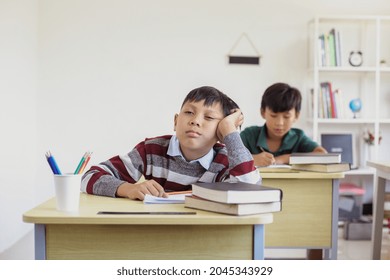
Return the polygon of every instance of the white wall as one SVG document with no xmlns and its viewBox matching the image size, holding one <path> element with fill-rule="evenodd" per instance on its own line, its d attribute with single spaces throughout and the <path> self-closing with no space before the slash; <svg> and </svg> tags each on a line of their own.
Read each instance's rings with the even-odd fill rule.
<svg viewBox="0 0 390 280">
<path fill-rule="evenodd" d="M 32 229 L 31 225 L 22 222 L 22 214 L 36 204 L 35 196 L 36 188 L 36 156 L 38 145 L 36 108 L 37 109 L 36 79 L 37 69 L 37 27 L 36 23 L 37 15 L 37 1 L 9 0 L 0 0 L 0 126 L 1 130 L 0 151 L 0 253 L 17 241 L 25 234 Z"/>
<path fill-rule="evenodd" d="M 1 224 L 12 229 L 12 234 L 0 229 L 0 253 L 24 234 L 27 226 L 21 222 L 22 211 L 53 196 L 52 175 L 43 157 L 46 150 L 51 149 L 63 171 L 73 171 L 85 150 L 93 150 L 92 165 L 116 154 L 126 152 L 145 137 L 173 133 L 173 116 L 179 109 L 183 98 L 191 89 L 203 85 L 212 85 L 225 92 L 239 103 L 246 117 L 245 126 L 260 123 L 258 109 L 261 95 L 265 88 L 276 81 L 284 81 L 300 88 L 304 94 L 307 65 L 307 22 L 317 14 L 390 14 L 390 2 L 383 0 L 363 1 L 329 0 L 318 1 L 308 0 L 296 1 L 268 0 L 167 0 L 163 1 L 141 0 L 52 0 L 22 1 L 0 0 L 0 40 L 7 42 L 0 54 L 0 58 L 6 60 L 6 64 L 0 64 L 1 79 L 6 78 L 7 83 L 0 85 L 1 97 L 1 125 L 5 140 L 1 148 L 2 158 L 2 172 L 0 176 L 1 208 L 12 214 L 1 216 Z M 247 33 L 262 56 L 260 66 L 228 65 L 226 56 L 243 31 Z M 14 155 L 23 155 L 24 166 L 23 171 L 19 169 L 19 161 Z M 304 111 L 298 126 L 307 128 Z M 11 24 L 20 25 L 19 30 L 10 29 Z M 11 16 L 3 19 L 3 9 Z"/>
</svg>

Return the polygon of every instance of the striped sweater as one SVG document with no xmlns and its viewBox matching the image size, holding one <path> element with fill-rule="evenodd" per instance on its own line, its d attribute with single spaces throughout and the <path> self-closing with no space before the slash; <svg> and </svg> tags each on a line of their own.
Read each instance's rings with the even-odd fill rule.
<svg viewBox="0 0 390 280">
<path fill-rule="evenodd" d="M 81 187 L 81 191 L 91 194 L 115 197 L 117 189 L 123 182 L 135 183 L 143 177 L 147 180 L 153 179 L 161 185 L 167 191 L 189 190 L 194 182 L 235 181 L 242 181 L 250 183 L 260 183 L 261 179 L 260 175 L 254 165 L 253 158 L 242 142 L 238 132 L 234 132 L 226 136 L 223 144 L 218 143 L 214 145 L 215 156 L 210 166 L 207 171 L 198 161 L 192 162 L 187 162 L 182 156 L 168 156 L 167 151 L 172 135 L 161 136 L 153 138 L 148 138 L 141 142 L 130 152 L 122 156 L 116 156 L 110 159 L 92 167 L 83 175 Z"/>
</svg>

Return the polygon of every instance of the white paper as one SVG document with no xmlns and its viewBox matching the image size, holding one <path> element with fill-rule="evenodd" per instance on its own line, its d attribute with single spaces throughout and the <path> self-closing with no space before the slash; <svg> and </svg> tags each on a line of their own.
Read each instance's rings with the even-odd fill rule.
<svg viewBox="0 0 390 280">
<path fill-rule="evenodd" d="M 255 166 L 258 168 L 280 168 L 291 169 L 291 165 L 285 164 L 271 164 L 273 165 L 263 166 Z"/>
<path fill-rule="evenodd" d="M 184 204 L 186 195 L 192 195 L 190 194 L 181 194 L 169 195 L 169 197 L 168 198 L 158 197 L 147 194 L 146 193 L 144 200 L 144 204 Z"/>
</svg>

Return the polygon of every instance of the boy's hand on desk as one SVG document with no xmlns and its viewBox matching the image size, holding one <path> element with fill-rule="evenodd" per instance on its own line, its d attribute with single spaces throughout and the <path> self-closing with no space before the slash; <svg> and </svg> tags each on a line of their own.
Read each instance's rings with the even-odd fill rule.
<svg viewBox="0 0 390 280">
<path fill-rule="evenodd" d="M 265 151 L 255 155 L 252 155 L 254 160 L 255 165 L 258 166 L 267 166 L 275 164 L 276 162 L 274 157 L 273 154 L 269 153 Z"/>
<path fill-rule="evenodd" d="M 280 156 L 279 156 L 275 158 L 275 164 L 289 164 L 290 155 L 292 154 L 285 154 Z"/>
<path fill-rule="evenodd" d="M 148 180 L 140 183 L 132 184 L 128 183 L 124 183 L 118 187 L 117 191 L 117 195 L 121 197 L 126 197 L 135 200 L 144 200 L 145 195 L 147 194 L 158 197 L 168 197 L 168 196 L 165 192 L 163 187 L 154 180 Z"/>
<path fill-rule="evenodd" d="M 242 125 L 244 121 L 244 117 L 240 109 L 234 109 L 231 114 L 227 116 L 219 122 L 217 130 L 217 135 L 219 140 L 222 142 L 226 135 L 227 135 L 235 131 Z"/>
</svg>

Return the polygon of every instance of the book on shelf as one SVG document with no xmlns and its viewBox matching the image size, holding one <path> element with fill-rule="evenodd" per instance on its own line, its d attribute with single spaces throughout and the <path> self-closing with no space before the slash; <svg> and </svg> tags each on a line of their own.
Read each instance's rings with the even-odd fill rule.
<svg viewBox="0 0 390 280">
<path fill-rule="evenodd" d="M 319 66 L 325 66 L 326 64 L 325 46 L 325 41 L 324 34 L 320 34 L 318 40 L 318 46 L 319 50 L 318 52 Z"/>
<path fill-rule="evenodd" d="M 335 30 L 333 27 L 329 32 L 328 36 L 329 50 L 329 59 L 330 63 L 329 66 L 336 66 L 336 51 L 335 44 L 336 35 Z"/>
<path fill-rule="evenodd" d="M 335 32 L 335 39 L 336 57 L 336 66 L 342 66 L 342 62 L 341 43 L 341 37 L 340 32 L 341 31 L 337 30 Z"/>
<path fill-rule="evenodd" d="M 332 118 L 332 104 L 331 99 L 332 101 L 331 94 L 331 84 L 328 82 L 321 82 L 320 85 L 322 101 L 322 107 L 323 105 L 322 112 L 322 116 L 320 117 L 327 118 Z"/>
<path fill-rule="evenodd" d="M 326 67 L 330 66 L 333 67 L 342 65 L 341 48 L 341 38 L 339 30 L 333 28 L 328 32 L 319 34 L 318 41 L 318 62 L 319 66 Z"/>
<path fill-rule="evenodd" d="M 331 82 L 321 82 L 320 84 L 319 99 L 319 109 L 318 114 L 319 118 L 338 118 L 342 115 L 340 115 L 340 111 L 342 107 L 342 102 L 340 98 L 340 93 L 339 89 L 337 89 L 333 90 Z"/>
<path fill-rule="evenodd" d="M 208 211 L 238 216 L 245 215 L 259 214 L 277 212 L 281 211 L 282 207 L 282 202 L 278 201 L 262 203 L 251 203 L 231 204 L 218 202 L 205 199 L 193 195 L 191 196 L 185 196 L 185 207 L 190 208 Z"/>
<path fill-rule="evenodd" d="M 297 170 L 308 171 L 321 172 L 326 173 L 339 172 L 343 172 L 351 170 L 350 164 L 342 162 L 343 163 L 317 164 L 294 164 L 292 165 L 292 169 Z"/>
<path fill-rule="evenodd" d="M 327 34 L 324 34 L 324 37 L 325 41 L 324 39 L 325 51 L 325 62 L 326 64 L 322 66 L 330 66 L 330 50 L 329 37 L 329 33 L 325 33 Z"/>
<path fill-rule="evenodd" d="M 341 163 L 341 154 L 339 153 L 322 153 L 313 152 L 309 153 L 291 153 L 289 162 L 291 165 L 296 164 L 322 164 L 329 163 L 327 164 L 334 163 Z"/>
<path fill-rule="evenodd" d="M 345 117 L 344 112 L 344 107 L 343 105 L 344 103 L 342 95 L 342 91 L 339 89 L 335 89 L 333 92 L 335 103 L 336 118 L 343 118 Z"/>
<path fill-rule="evenodd" d="M 212 183 L 198 183 L 192 184 L 192 194 L 199 197 L 210 200 L 218 202 L 227 203 L 262 203 L 267 202 L 282 201 L 282 190 L 277 188 L 263 186 L 261 185 L 239 182 L 232 183 L 228 182 L 214 182 Z"/>
</svg>

